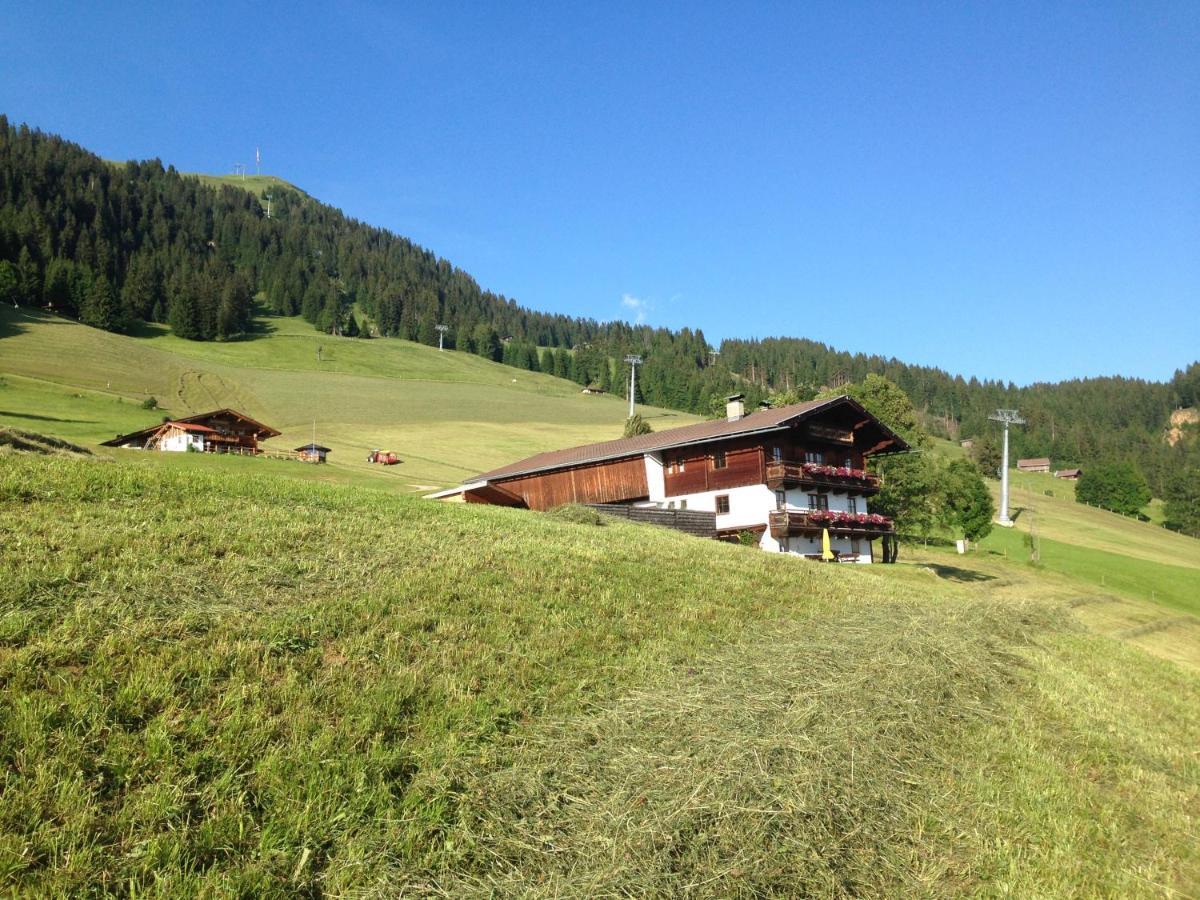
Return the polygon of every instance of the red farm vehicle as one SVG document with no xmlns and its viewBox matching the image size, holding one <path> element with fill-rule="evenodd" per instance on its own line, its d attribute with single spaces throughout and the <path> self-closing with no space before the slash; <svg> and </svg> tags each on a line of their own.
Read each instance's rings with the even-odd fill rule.
<svg viewBox="0 0 1200 900">
<path fill-rule="evenodd" d="M 393 465 L 398 464 L 402 461 L 394 452 L 375 449 L 368 454 L 367 462 L 385 465 Z"/>
</svg>

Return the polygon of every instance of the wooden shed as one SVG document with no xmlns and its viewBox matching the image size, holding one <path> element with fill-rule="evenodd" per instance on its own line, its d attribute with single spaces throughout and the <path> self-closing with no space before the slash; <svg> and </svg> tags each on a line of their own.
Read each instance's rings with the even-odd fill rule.
<svg viewBox="0 0 1200 900">
<path fill-rule="evenodd" d="M 298 454 L 300 461 L 314 463 L 325 463 L 327 454 L 332 452 L 330 448 L 319 445 L 314 442 L 310 442 L 309 444 L 294 448 L 294 452 Z"/>
</svg>

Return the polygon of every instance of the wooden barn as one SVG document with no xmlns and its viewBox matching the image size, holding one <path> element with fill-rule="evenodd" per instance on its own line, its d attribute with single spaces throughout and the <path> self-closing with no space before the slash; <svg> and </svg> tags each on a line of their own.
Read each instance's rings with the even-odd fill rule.
<svg viewBox="0 0 1200 900">
<path fill-rule="evenodd" d="M 106 441 L 102 446 L 181 452 L 231 453 L 249 455 L 261 453 L 259 445 L 261 441 L 278 436 L 280 432 L 232 409 L 224 408 L 179 419 L 169 419 L 158 425 Z"/>
<path fill-rule="evenodd" d="M 1048 473 L 1051 471 L 1051 460 L 1048 458 L 1031 458 L 1029 459 L 1019 459 L 1017 465 L 1018 470 L 1023 472 Z"/>
<path fill-rule="evenodd" d="M 746 413 L 741 395 L 729 399 L 726 418 L 629 438 L 544 453 L 480 475 L 457 488 L 432 494 L 433 498 L 543 510 L 567 503 L 620 504 L 641 508 L 707 512 L 714 516 L 715 537 L 745 537 L 748 532 L 766 550 L 820 557 L 822 535 L 829 531 L 837 558 L 866 562 L 873 560 L 872 539 L 895 535 L 891 521 L 868 511 L 867 502 L 880 490 L 880 477 L 865 470 L 868 458 L 908 450 L 908 445 L 851 398 L 845 396 Z"/>
</svg>

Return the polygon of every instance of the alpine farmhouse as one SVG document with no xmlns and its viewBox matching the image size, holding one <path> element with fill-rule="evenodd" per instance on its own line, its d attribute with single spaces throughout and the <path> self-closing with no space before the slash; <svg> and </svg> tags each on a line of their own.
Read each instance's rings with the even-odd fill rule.
<svg viewBox="0 0 1200 900">
<path fill-rule="evenodd" d="M 101 446 L 182 452 L 229 453 L 245 455 L 261 454 L 260 441 L 279 436 L 280 432 L 235 410 L 224 408 L 177 419 L 168 419 L 157 425 L 103 442 Z"/>
<path fill-rule="evenodd" d="M 824 532 L 829 531 L 832 552 L 839 561 L 868 563 L 877 559 L 871 542 L 883 538 L 885 559 L 894 545 L 894 523 L 870 511 L 868 500 L 880 491 L 880 476 L 864 470 L 870 458 L 909 450 L 905 441 L 847 396 L 746 413 L 741 395 L 728 398 L 726 418 L 644 435 L 543 453 L 485 473 L 456 488 L 430 495 L 434 498 L 544 510 L 568 503 L 629 505 L 649 509 L 701 511 L 714 515 L 716 537 L 730 539 L 750 534 L 762 549 L 820 559 Z"/>
</svg>

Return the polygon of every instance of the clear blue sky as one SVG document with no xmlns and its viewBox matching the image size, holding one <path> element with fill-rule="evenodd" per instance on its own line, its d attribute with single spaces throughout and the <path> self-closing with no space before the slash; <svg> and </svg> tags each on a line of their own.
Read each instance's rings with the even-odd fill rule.
<svg viewBox="0 0 1200 900">
<path fill-rule="evenodd" d="M 1200 3 L 575 4 L 260 4 L 34 5 L 0 2 L 0 111 L 116 159 L 158 157 L 182 170 L 223 172 L 263 151 L 263 167 L 360 219 L 409 236 L 473 274 L 482 285 L 537 309 L 703 329 L 707 337 L 793 335 L 976 375 L 1024 382 L 1108 373 L 1163 378 L 1200 355 Z"/>
</svg>

